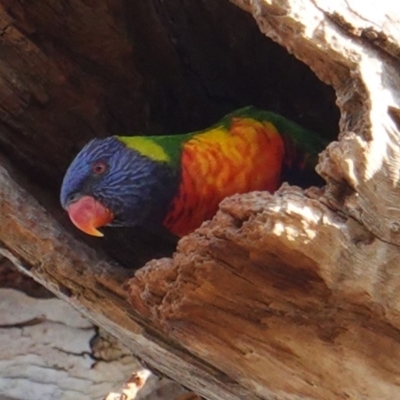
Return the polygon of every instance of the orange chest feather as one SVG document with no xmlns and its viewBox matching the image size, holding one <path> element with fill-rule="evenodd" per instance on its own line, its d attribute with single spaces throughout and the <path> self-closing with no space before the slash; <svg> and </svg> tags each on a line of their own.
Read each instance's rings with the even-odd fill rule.
<svg viewBox="0 0 400 400">
<path fill-rule="evenodd" d="M 164 226 L 177 236 L 182 236 L 189 233 L 201 225 L 203 221 L 209 219 L 215 214 L 222 199 L 233 194 L 259 190 L 275 191 L 278 187 L 280 181 L 281 169 L 284 153 L 284 145 L 283 141 L 273 125 L 267 122 L 261 122 L 248 118 L 238 118 L 233 120 L 229 130 L 219 127 L 195 136 L 184 144 L 181 159 L 181 180 L 177 194 L 173 200 L 169 211 L 164 221 Z"/>
</svg>

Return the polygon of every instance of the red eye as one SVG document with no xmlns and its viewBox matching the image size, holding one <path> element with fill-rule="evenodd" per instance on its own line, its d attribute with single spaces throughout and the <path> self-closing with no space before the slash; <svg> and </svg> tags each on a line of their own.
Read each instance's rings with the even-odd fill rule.
<svg viewBox="0 0 400 400">
<path fill-rule="evenodd" d="M 97 161 L 92 164 L 92 172 L 97 175 L 101 175 L 102 174 L 106 171 L 107 167 L 106 163 L 105 163 L 101 161 Z"/>
</svg>

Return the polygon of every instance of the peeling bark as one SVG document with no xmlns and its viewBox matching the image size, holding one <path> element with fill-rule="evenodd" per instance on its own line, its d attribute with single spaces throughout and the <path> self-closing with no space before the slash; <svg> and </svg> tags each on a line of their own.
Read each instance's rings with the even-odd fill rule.
<svg viewBox="0 0 400 400">
<path fill-rule="evenodd" d="M 134 36 L 144 24 L 137 22 L 131 38 L 114 19 L 122 18 L 121 4 L 113 1 L 106 11 L 98 5 L 99 29 L 114 30 L 103 46 L 93 42 L 98 26 L 88 25 L 88 40 L 81 43 L 78 31 L 88 18 L 86 2 L 72 8 L 71 15 L 60 12 L 54 23 L 58 30 L 67 22 L 70 39 L 64 46 L 76 49 L 73 57 L 68 53 L 66 64 L 52 69 L 48 59 L 44 62 L 50 97 L 62 101 L 49 103 L 44 92 L 29 86 L 29 93 L 41 107 L 9 102 L 15 111 L 0 118 L 19 133 L 31 132 L 21 148 L 11 141 L 12 131 L 3 131 L 0 142 L 13 164 L 22 159 L 24 167 L 0 166 L 0 254 L 114 335 L 147 364 L 210 400 L 261 399 L 356 399 L 399 398 L 400 311 L 398 298 L 399 216 L 399 117 L 399 12 L 388 2 L 362 6 L 358 3 L 299 0 L 233 0 L 247 15 L 224 7 L 228 2 L 205 2 L 193 9 L 183 0 L 178 7 L 155 1 L 135 9 L 138 20 L 146 14 L 149 23 L 142 48 Z M 57 180 L 57 171 L 50 172 L 50 163 L 56 161 L 62 170 L 72 150 L 66 144 L 78 145 L 79 126 L 69 126 L 69 115 L 58 114 L 64 107 L 87 98 L 91 106 L 72 114 L 78 119 L 83 115 L 90 126 L 82 140 L 94 130 L 101 136 L 109 132 L 101 119 L 101 101 L 129 81 L 128 91 L 138 93 L 149 83 L 166 95 L 169 87 L 176 97 L 191 92 L 175 103 L 182 114 L 186 100 L 193 117 L 206 102 L 204 121 L 212 117 L 214 105 L 220 111 L 239 100 L 255 103 L 267 93 L 277 94 L 284 114 L 315 114 L 314 127 L 326 128 L 326 137 L 332 137 L 332 114 L 325 89 L 313 89 L 302 67 L 289 67 L 304 85 L 292 92 L 293 102 L 285 100 L 285 80 L 279 80 L 279 71 L 292 62 L 257 41 L 237 34 L 250 31 L 250 15 L 254 18 L 260 30 L 309 66 L 319 79 L 335 89 L 340 114 L 339 137 L 322 153 L 317 169 L 327 182 L 324 188 L 301 189 L 284 185 L 276 194 L 252 193 L 223 200 L 217 215 L 194 233 L 182 239 L 173 257 L 152 261 L 136 272 L 119 267 L 110 257 L 121 249 L 124 265 L 137 267 L 146 258 L 131 252 L 120 241 L 104 242 L 102 248 L 71 234 L 48 192 L 52 185 L 43 185 L 40 192 L 20 178 L 21 170 L 28 179 L 38 174 L 25 172 L 31 165 Z M 14 5 L 12 21 L 5 19 L 3 32 L 9 47 L 13 39 L 27 58 L 27 48 L 37 55 L 33 42 L 35 34 L 48 40 L 38 40 L 41 58 L 46 51 L 57 51 L 37 7 L 22 9 Z M 31 160 L 31 154 L 44 136 L 35 135 L 43 118 L 41 106 L 53 123 L 45 127 L 49 133 L 59 124 L 65 134 L 57 135 Z M 151 59 L 161 60 L 160 54 L 167 54 L 165 71 L 182 71 L 193 78 L 183 79 L 176 89 L 169 80 L 156 80 L 160 68 Z M 164 110 L 152 123 L 167 121 L 168 110 L 154 100 L 156 91 L 142 95 L 152 113 Z M 78 82 L 102 65 L 106 69 L 87 80 L 96 95 L 81 88 L 64 70 L 76 68 Z M 190 20 L 188 10 L 202 11 L 198 15 L 217 26 L 210 37 L 201 22 Z M 145 110 L 135 105 L 143 127 L 150 123 Z M 148 47 L 152 56 L 145 58 L 144 44 L 158 42 L 169 46 Z M 115 105 L 103 108 L 112 114 L 126 99 L 117 97 Z M 210 47 L 197 46 L 196 28 Z M 110 69 L 119 83 L 114 87 L 105 77 Z M 134 56 L 134 44 L 144 58 L 139 61 Z M 137 126 L 124 114 L 129 129 Z M 130 70 L 128 59 L 134 60 L 137 70 Z M 248 50 L 241 46 L 241 41 L 254 44 Z M 270 69 L 271 60 L 279 66 L 276 70 Z M 238 65 L 239 76 L 229 68 Z M 30 30 L 25 18 L 37 27 Z M 214 57 L 224 53 L 223 62 Z M 31 39 L 25 46 L 22 36 Z M 54 145 L 57 154 L 49 154 Z M 225 85 L 218 86 L 223 76 Z M 168 127 L 177 127 L 175 120 Z"/>
<path fill-rule="evenodd" d="M 1 356 L 0 367 L 0 394 L 16 399 L 26 398 L 28 392 L 31 399 L 53 399 L 57 398 L 78 400 L 103 398 L 105 393 L 118 386 L 133 369 L 138 367 L 137 361 L 127 352 L 120 350 L 118 355 L 115 350 L 112 361 L 102 357 L 91 344 L 97 333 L 96 328 L 68 304 L 56 298 L 38 299 L 32 298 L 14 289 L 0 289 L 0 352 Z M 109 359 L 112 352 L 110 347 L 108 353 Z"/>
<path fill-rule="evenodd" d="M 146 370 L 142 370 L 138 360 L 133 357 L 130 352 L 104 331 L 100 330 L 83 317 L 67 303 L 53 297 L 30 297 L 17 288 L 0 288 L 0 399 L 24 399 L 28 392 L 30 400 L 71 399 L 76 400 L 103 399 L 106 393 L 112 390 L 107 399 L 120 399 L 123 393 L 131 399 L 144 400 L 172 399 L 178 396 L 189 395 L 181 386 L 165 378 L 159 379 Z M 43 287 L 39 288 L 33 281 L 26 277 L 18 279 L 19 283 L 23 281 L 22 287 L 27 288 L 37 296 L 43 294 Z M 114 393 L 132 371 L 138 371 L 120 394 Z M 135 376 L 143 377 L 143 381 L 138 381 Z M 145 383 L 145 390 L 140 390 Z"/>
</svg>

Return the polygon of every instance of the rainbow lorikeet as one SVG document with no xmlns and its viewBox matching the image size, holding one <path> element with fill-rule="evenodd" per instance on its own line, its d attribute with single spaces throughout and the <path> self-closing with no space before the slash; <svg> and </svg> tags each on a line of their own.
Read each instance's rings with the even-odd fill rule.
<svg viewBox="0 0 400 400">
<path fill-rule="evenodd" d="M 247 107 L 231 113 L 212 126 L 204 130 L 186 134 L 166 136 L 117 136 L 93 140 L 84 147 L 69 166 L 62 184 L 60 200 L 75 225 L 84 232 L 96 236 L 104 236 L 97 228 L 104 226 L 142 226 L 151 230 L 162 227 L 179 237 L 196 229 L 203 221 L 211 218 L 216 212 L 220 201 L 230 195 L 258 190 L 273 192 L 280 186 L 285 172 L 299 174 L 313 174 L 318 154 L 327 145 L 319 136 L 276 114 L 251 107 Z"/>
</svg>

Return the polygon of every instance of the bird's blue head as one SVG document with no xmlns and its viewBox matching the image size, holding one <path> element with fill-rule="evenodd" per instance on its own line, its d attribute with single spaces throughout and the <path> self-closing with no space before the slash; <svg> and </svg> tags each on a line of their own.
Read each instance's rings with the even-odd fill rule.
<svg viewBox="0 0 400 400">
<path fill-rule="evenodd" d="M 96 236 L 104 235 L 96 228 L 106 225 L 135 226 L 161 223 L 176 190 L 178 180 L 176 170 L 165 162 L 156 161 L 127 146 L 115 137 L 110 137 L 103 139 L 95 139 L 88 143 L 78 154 L 69 167 L 64 177 L 61 189 L 60 199 L 62 207 L 67 210 L 72 221 L 78 228 L 87 233 Z"/>
</svg>

